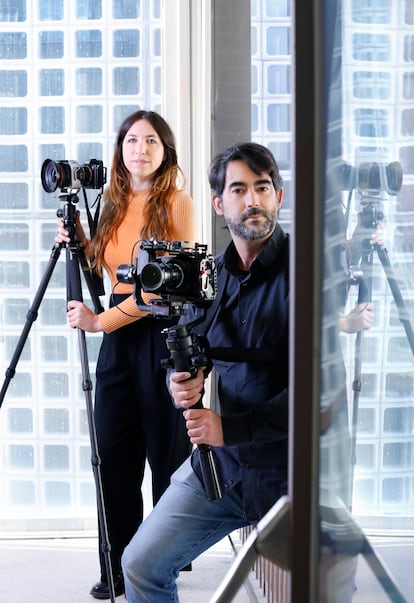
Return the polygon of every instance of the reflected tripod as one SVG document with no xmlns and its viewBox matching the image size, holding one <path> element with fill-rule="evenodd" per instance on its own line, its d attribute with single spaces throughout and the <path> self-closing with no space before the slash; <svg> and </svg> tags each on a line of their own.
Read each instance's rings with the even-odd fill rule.
<svg viewBox="0 0 414 603">
<path fill-rule="evenodd" d="M 369 238 L 362 240 L 361 253 L 361 276 L 357 280 L 359 288 L 358 293 L 358 303 L 372 302 L 373 259 L 376 252 L 382 266 L 396 306 L 399 319 L 404 328 L 411 351 L 414 357 L 414 333 L 407 309 L 392 267 L 387 250 L 383 244 L 371 244 Z M 351 455 L 350 498 L 352 502 L 353 482 L 353 469 L 356 464 L 356 440 L 358 421 L 358 414 L 359 398 L 362 387 L 361 369 L 362 361 L 363 329 L 356 333 L 354 369 L 354 379 L 352 385 L 353 392 L 351 444 Z M 362 227 L 368 232 L 373 232 L 384 217 L 382 212 L 377 211 L 376 202 L 370 202 L 364 205 L 360 215 Z"/>
<path fill-rule="evenodd" d="M 14 376 L 16 367 L 33 323 L 37 318 L 39 308 L 61 252 L 62 247 L 66 247 L 66 279 L 67 301 L 72 300 L 83 301 L 82 292 L 80 266 L 88 287 L 96 314 L 103 310 L 98 296 L 93 286 L 91 272 L 82 246 L 74 240 L 74 235 L 76 220 L 76 212 L 75 205 L 78 201 L 77 195 L 72 193 L 58 197 L 64 202 L 62 210 L 58 210 L 58 215 L 62 220 L 70 236 L 70 243 L 56 243 L 52 250 L 47 267 L 26 318 L 25 324 L 21 334 L 10 364 L 6 371 L 6 378 L 0 391 L 0 408 L 11 380 Z M 104 556 L 111 602 L 115 602 L 115 596 L 110 555 L 110 549 L 104 504 L 97 439 L 93 412 L 92 391 L 92 382 L 90 377 L 85 332 L 77 327 L 79 351 L 82 373 L 82 387 L 85 397 L 91 449 L 91 461 L 95 483 L 101 543 L 101 549 Z"/>
</svg>

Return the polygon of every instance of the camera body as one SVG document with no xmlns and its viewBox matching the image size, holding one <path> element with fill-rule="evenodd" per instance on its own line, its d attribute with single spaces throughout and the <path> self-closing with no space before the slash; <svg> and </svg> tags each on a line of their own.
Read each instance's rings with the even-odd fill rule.
<svg viewBox="0 0 414 603">
<path fill-rule="evenodd" d="M 106 169 L 103 165 L 102 161 L 96 159 L 92 159 L 86 164 L 80 165 L 77 161 L 70 160 L 54 161 L 50 159 L 46 159 L 43 163 L 41 170 L 41 180 L 44 190 L 49 193 L 55 192 L 57 188 L 61 189 L 63 193 L 68 193 L 80 190 L 82 187 L 86 189 L 98 189 L 102 188 L 106 182 Z"/>
<path fill-rule="evenodd" d="M 135 285 L 134 294 L 137 305 L 141 309 L 150 309 L 153 316 L 168 317 L 184 314 L 186 305 L 191 304 L 196 307 L 206 307 L 214 300 L 217 289 L 217 278 L 214 257 L 207 253 L 207 245 L 195 243 L 194 247 L 190 247 L 188 242 L 177 241 L 169 242 L 151 239 L 141 242 L 139 255 L 133 265 L 126 264 L 118 267 L 117 276 L 119 281 Z M 152 299 L 149 307 L 142 300 L 142 291 L 159 295 L 160 299 Z"/>
</svg>

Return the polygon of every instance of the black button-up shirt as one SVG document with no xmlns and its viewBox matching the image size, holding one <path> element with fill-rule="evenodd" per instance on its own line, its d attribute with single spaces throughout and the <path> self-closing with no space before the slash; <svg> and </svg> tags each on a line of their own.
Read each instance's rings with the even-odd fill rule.
<svg viewBox="0 0 414 603">
<path fill-rule="evenodd" d="M 237 267 L 238 257 L 234 244 L 230 243 L 225 252 L 217 258 L 217 278 L 226 280 L 218 308 L 204 333 L 202 324 L 193 330 L 207 338 L 214 367 L 218 375 L 218 394 L 222 419 L 225 446 L 214 448 L 224 491 L 228 488 L 238 487 L 242 495 L 246 518 L 253 523 L 261 518 L 280 496 L 286 492 L 287 484 L 288 388 L 289 269 L 289 240 L 279 224 L 247 272 Z M 237 361 L 215 359 L 215 349 L 227 348 L 227 356 L 233 352 Z M 200 476 L 197 452 L 193 457 L 193 467 Z"/>
</svg>

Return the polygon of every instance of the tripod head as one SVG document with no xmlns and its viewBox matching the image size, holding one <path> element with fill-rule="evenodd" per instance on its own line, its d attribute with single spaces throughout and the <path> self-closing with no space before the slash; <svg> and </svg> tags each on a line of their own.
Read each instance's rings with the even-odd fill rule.
<svg viewBox="0 0 414 603">
<path fill-rule="evenodd" d="M 63 207 L 59 208 L 56 213 L 57 217 L 61 219 L 63 223 L 66 230 L 68 230 L 71 240 L 74 236 L 76 224 L 76 205 L 80 199 L 76 193 L 70 193 L 66 194 L 63 194 L 59 196 L 59 200 L 63 202 Z"/>
</svg>

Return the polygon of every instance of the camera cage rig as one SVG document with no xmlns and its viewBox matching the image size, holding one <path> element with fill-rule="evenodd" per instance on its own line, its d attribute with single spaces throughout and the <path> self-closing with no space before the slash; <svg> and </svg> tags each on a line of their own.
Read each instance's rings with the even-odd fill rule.
<svg viewBox="0 0 414 603">
<path fill-rule="evenodd" d="M 175 323 L 162 331 L 166 336 L 166 344 L 171 356 L 161 361 L 161 365 L 166 369 L 171 368 L 178 372 L 189 372 L 193 379 L 196 375 L 199 367 L 208 366 L 209 360 L 205 343 L 191 328 L 205 320 L 207 309 L 216 301 L 217 285 L 217 277 L 214 256 L 207 253 L 207 245 L 195 243 L 193 248 L 185 241 L 158 241 L 154 239 L 141 241 L 139 254 L 134 264 L 126 264 L 118 266 L 117 275 L 119 281 L 134 284 L 134 299 L 139 309 L 148 311 L 156 318 L 174 318 L 188 314 L 190 306 L 201 309 L 200 315 L 186 323 Z M 198 445 L 201 472 L 207 495 L 210 500 L 216 500 L 222 497 L 220 477 L 216 466 L 213 447 L 206 444 Z M 159 294 L 159 298 L 150 299 L 149 304 L 144 303 L 141 291 Z M 203 408 L 201 393 L 199 401 L 191 408 Z"/>
<path fill-rule="evenodd" d="M 154 238 L 140 242 L 140 250 L 134 264 L 123 264 L 118 267 L 117 276 L 119 281 L 134 285 L 134 298 L 139 310 L 149 311 L 156 318 L 170 318 L 187 314 L 189 306 L 200 308 L 207 308 L 215 298 L 217 289 L 217 276 L 214 256 L 208 253 L 206 244 L 195 243 L 193 247 L 186 241 L 163 242 Z M 157 294 L 161 297 L 154 297 L 147 303 L 143 300 L 142 292 Z"/>
</svg>

